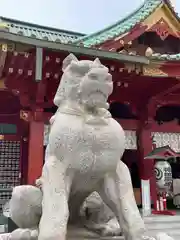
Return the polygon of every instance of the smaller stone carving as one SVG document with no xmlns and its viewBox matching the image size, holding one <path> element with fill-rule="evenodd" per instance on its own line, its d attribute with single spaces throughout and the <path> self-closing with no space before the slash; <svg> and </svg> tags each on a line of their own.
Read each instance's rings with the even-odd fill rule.
<svg viewBox="0 0 180 240">
<path fill-rule="evenodd" d="M 12 195 L 11 199 L 9 203 L 9 214 L 11 218 L 19 228 L 15 230 L 11 233 L 5 234 L 0 235 L 0 239 L 6 240 L 37 240 L 38 236 L 38 229 L 40 218 L 42 214 L 42 193 L 40 189 L 36 187 L 28 185 L 24 185 L 22 186 L 18 186 L 13 189 Z"/>
<path fill-rule="evenodd" d="M 29 185 L 25 185 L 27 186 L 18 186 L 14 188 L 12 193 L 12 197 L 9 204 L 10 206 L 10 216 L 13 221 L 21 228 L 31 228 L 31 229 L 35 228 L 39 225 L 39 221 L 42 213 L 42 205 L 41 207 L 42 201 L 42 193 L 40 189 L 36 187 Z"/>
</svg>

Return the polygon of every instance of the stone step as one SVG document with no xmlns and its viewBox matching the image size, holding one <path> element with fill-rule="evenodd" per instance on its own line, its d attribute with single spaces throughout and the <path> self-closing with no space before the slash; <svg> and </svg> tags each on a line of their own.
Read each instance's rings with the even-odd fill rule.
<svg viewBox="0 0 180 240">
<path fill-rule="evenodd" d="M 180 240 L 180 215 L 172 216 L 164 216 L 152 215 L 148 217 L 145 217 L 144 219 L 146 227 L 148 230 L 148 232 L 154 235 L 155 235 L 159 232 L 164 232 L 168 234 L 168 235 L 172 237 L 176 240 Z"/>
<path fill-rule="evenodd" d="M 162 216 L 156 215 L 152 215 L 144 218 L 145 223 L 148 223 L 146 224 L 151 223 L 166 222 L 166 223 L 171 222 L 169 223 L 174 222 L 179 222 L 180 224 L 180 215 L 170 216 L 164 216 L 166 215 Z"/>
<path fill-rule="evenodd" d="M 179 229 L 180 231 L 180 222 L 170 222 L 172 223 L 168 222 L 169 223 L 165 222 L 157 222 L 159 223 L 155 222 L 156 223 L 151 222 L 153 223 L 145 223 L 146 227 L 150 230 L 163 229 L 173 229 L 171 228 L 175 229 Z"/>
</svg>

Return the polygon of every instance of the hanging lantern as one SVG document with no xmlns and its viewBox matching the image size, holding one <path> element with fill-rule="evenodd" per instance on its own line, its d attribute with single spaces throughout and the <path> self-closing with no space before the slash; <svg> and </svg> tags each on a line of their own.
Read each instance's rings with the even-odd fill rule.
<svg viewBox="0 0 180 240">
<path fill-rule="evenodd" d="M 155 163 L 154 169 L 156 178 L 156 182 L 159 189 L 160 190 L 168 190 L 170 187 L 172 183 L 172 172 L 171 165 L 165 160 L 160 160 Z"/>
<path fill-rule="evenodd" d="M 156 179 L 157 187 L 158 185 L 159 190 L 168 190 L 170 187 L 172 183 L 172 171 L 171 166 L 168 161 L 170 159 L 175 157 L 179 157 L 179 153 L 174 152 L 168 145 L 166 146 L 165 146 L 153 149 L 145 158 L 146 159 L 156 159 L 156 162 L 154 167 Z"/>
</svg>

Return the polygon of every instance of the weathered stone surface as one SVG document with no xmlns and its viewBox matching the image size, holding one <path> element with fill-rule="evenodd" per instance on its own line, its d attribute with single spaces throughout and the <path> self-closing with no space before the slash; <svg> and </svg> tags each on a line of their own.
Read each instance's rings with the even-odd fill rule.
<svg viewBox="0 0 180 240">
<path fill-rule="evenodd" d="M 145 239 L 149 240 L 153 238 L 143 236 L 145 229 L 144 223 L 141 217 L 135 201 L 130 174 L 128 168 L 121 160 L 125 147 L 125 134 L 119 123 L 114 120 L 108 111 L 108 105 L 107 100 L 113 89 L 112 77 L 106 67 L 102 65 L 98 59 L 91 61 L 85 60 L 79 61 L 74 55 L 70 54 L 63 62 L 63 73 L 61 81 L 54 99 L 54 103 L 59 107 L 57 111 L 51 120 L 51 127 L 45 159 L 41 177 L 37 183 L 42 192 L 42 199 L 38 197 L 40 190 L 34 189 L 30 189 L 35 192 L 36 202 L 34 197 L 25 198 L 23 191 L 29 194 L 30 190 L 25 191 L 26 187 L 19 189 L 15 188 L 12 198 L 17 199 L 17 208 L 10 209 L 13 213 L 12 217 L 15 222 L 21 228 L 14 231 L 11 236 L 15 236 L 13 240 L 17 240 L 18 235 L 20 240 L 36 240 L 38 235 L 38 240 L 65 240 L 67 235 L 67 226 L 68 220 L 72 223 L 76 223 L 80 220 L 79 211 L 85 199 L 93 192 L 97 192 L 103 201 L 97 206 L 97 202 L 88 209 L 86 208 L 84 216 L 84 225 L 88 228 L 100 234 L 112 236 L 118 232 L 120 226 L 126 240 L 140 240 Z M 73 235 L 72 230 L 68 232 L 70 238 L 78 234 L 78 227 Z M 104 203 L 110 208 L 114 215 L 109 216 L 107 208 Z M 27 212 L 31 215 L 30 221 L 26 220 Z M 100 214 L 96 214 L 95 209 L 100 207 Z M 21 216 L 18 212 L 22 201 Z M 88 231 L 90 235 L 96 234 Z M 83 235 L 83 229 L 79 233 Z M 85 204 L 89 204 L 87 199 Z M 22 221 L 24 215 L 24 223 Z M 42 209 L 42 216 L 40 215 Z M 84 239 L 86 239 L 85 232 Z M 25 209 L 26 205 L 28 210 Z"/>
</svg>

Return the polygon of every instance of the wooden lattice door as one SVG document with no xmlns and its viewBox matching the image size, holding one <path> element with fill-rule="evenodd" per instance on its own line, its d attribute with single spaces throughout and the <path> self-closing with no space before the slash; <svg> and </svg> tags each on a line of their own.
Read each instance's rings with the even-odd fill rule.
<svg viewBox="0 0 180 240">
<path fill-rule="evenodd" d="M 21 140 L 15 135 L 5 135 L 0 141 L 0 211 L 2 210 L 2 206 L 10 199 L 13 187 L 17 186 L 21 184 Z"/>
</svg>

